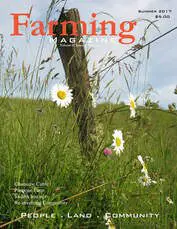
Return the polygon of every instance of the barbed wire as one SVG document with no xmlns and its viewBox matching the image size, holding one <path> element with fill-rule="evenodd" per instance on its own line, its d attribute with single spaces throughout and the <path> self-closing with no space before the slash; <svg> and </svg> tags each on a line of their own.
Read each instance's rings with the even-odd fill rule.
<svg viewBox="0 0 177 229">
<path fill-rule="evenodd" d="M 100 71 L 95 72 L 97 73 L 101 73 L 107 70 L 112 68 L 115 64 L 119 63 L 124 60 L 128 58 L 129 57 L 131 57 L 139 51 L 143 49 L 153 43 L 165 36 L 177 29 L 177 26 L 173 28 L 159 36 L 149 42 L 144 45 L 143 45 L 138 49 L 137 49 L 129 54 L 119 59 L 113 63 L 108 66 L 104 68 Z"/>
<path fill-rule="evenodd" d="M 63 6 L 64 9 L 66 5 L 68 0 L 65 0 L 65 2 Z"/>
</svg>

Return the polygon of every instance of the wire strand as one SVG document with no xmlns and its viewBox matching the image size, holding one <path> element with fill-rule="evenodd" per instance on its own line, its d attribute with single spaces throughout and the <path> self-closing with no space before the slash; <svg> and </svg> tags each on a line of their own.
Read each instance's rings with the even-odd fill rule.
<svg viewBox="0 0 177 229">
<path fill-rule="evenodd" d="M 122 61 L 135 54 L 139 51 L 153 43 L 165 36 L 170 33 L 177 29 L 177 26 L 175 27 L 161 35 L 152 40 L 144 45 L 140 48 L 123 57 L 119 59 L 110 65 L 106 67 L 100 71 L 98 72 L 101 73 L 108 69 L 112 67 L 116 64 L 121 62 Z"/>
<path fill-rule="evenodd" d="M 66 5 L 68 0 L 65 0 L 65 2 L 63 6 L 64 9 Z"/>
</svg>

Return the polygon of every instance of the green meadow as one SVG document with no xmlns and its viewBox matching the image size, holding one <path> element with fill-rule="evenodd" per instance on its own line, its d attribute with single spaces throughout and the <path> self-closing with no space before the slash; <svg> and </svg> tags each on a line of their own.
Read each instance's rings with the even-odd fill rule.
<svg viewBox="0 0 177 229">
<path fill-rule="evenodd" d="M 138 107 L 136 119 L 130 119 L 129 107 L 125 105 L 102 104 L 97 106 L 95 112 L 98 128 L 100 147 L 95 152 L 94 160 L 90 162 L 81 154 L 78 138 L 78 130 L 75 116 L 71 107 L 66 109 L 58 107 L 50 101 L 44 100 L 37 100 L 0 98 L 0 207 L 0 225 L 10 222 L 5 228 L 30 228 L 39 229 L 48 228 L 55 229 L 107 228 L 104 216 L 107 212 L 112 216 L 111 220 L 117 228 L 126 229 L 154 228 L 165 229 L 176 228 L 177 220 L 177 120 L 176 113 L 156 108 Z M 119 157 L 114 153 L 106 157 L 103 152 L 106 147 L 110 147 L 113 141 L 112 133 L 116 129 L 122 131 L 125 143 L 123 151 Z M 150 176 L 156 183 L 144 187 L 138 180 L 142 175 L 142 167 L 137 158 L 138 154 L 142 156 L 146 164 Z M 22 213 L 43 213 L 49 215 L 54 214 L 55 218 L 48 217 L 35 218 L 20 218 Z M 136 214 L 143 214 L 137 219 Z M 26 187 L 20 185 L 26 184 Z"/>
</svg>

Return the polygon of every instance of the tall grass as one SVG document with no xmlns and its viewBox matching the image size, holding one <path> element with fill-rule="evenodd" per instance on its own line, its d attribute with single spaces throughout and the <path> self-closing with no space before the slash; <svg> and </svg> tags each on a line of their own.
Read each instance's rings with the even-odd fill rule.
<svg viewBox="0 0 177 229">
<path fill-rule="evenodd" d="M 1 157 L 1 213 L 4 218 L 4 222 L 18 217 L 23 212 L 33 212 L 44 208 L 41 212 L 49 213 L 54 212 L 57 216 L 56 220 L 48 219 L 45 220 L 41 219 L 34 220 L 24 219 L 17 224 L 24 228 L 104 228 L 104 223 L 103 216 L 106 212 L 119 213 L 160 213 L 159 219 L 114 219 L 114 223 L 120 228 L 137 228 L 146 225 L 147 228 L 171 228 L 171 225 L 175 225 L 176 215 L 176 204 L 171 205 L 165 200 L 169 195 L 175 204 L 176 201 L 176 151 L 177 143 L 176 139 L 177 135 L 176 130 L 173 126 L 176 121 L 176 117 L 170 114 L 157 111 L 141 111 L 141 120 L 130 121 L 128 110 L 117 114 L 107 114 L 101 117 L 101 120 L 104 125 L 104 145 L 110 145 L 112 141 L 112 136 L 113 129 L 117 128 L 122 129 L 125 136 L 126 145 L 124 153 L 119 157 L 115 156 L 105 157 L 101 148 L 99 155 L 99 161 L 89 169 L 83 165 L 77 137 L 77 128 L 74 124 L 74 118 L 70 109 L 63 110 L 55 106 L 50 101 L 42 101 L 15 99 L 6 99 L 1 108 L 1 119 L 0 123 L 1 135 L 0 147 Z M 51 206 L 25 206 L 14 204 L 14 182 L 28 183 L 37 182 L 49 183 L 47 187 L 45 187 L 46 201 L 53 202 L 58 202 L 73 195 L 101 184 L 106 184 L 98 189 L 82 195 L 72 200 Z M 147 162 L 150 174 L 158 183 L 149 187 L 143 187 L 136 181 L 140 175 L 141 177 L 140 166 L 136 159 L 138 154 L 152 158 L 154 160 Z M 67 214 L 69 211 L 71 215 L 75 213 L 91 212 L 93 215 L 93 219 L 68 219 Z M 98 114 L 109 107 L 106 105 L 99 105 L 96 111 Z M 14 228 L 17 223 L 11 225 L 10 228 Z M 110 106 L 114 109 L 114 104 Z M 101 218 L 96 218 L 98 214 Z"/>
<path fill-rule="evenodd" d="M 39 74 L 52 59 L 56 48 L 52 49 L 51 55 L 46 59 L 42 59 L 43 42 L 39 48 L 34 66 L 27 65 L 23 62 L 21 66 L 15 66 L 14 59 L 18 54 L 15 47 L 5 59 L 3 36 L 1 36 L 0 61 L 1 96 L 0 103 L 0 194 L 0 225 L 10 222 L 6 228 L 54 228 L 64 229 L 71 228 L 75 229 L 86 228 L 106 228 L 104 217 L 105 212 L 124 214 L 143 213 L 155 213 L 160 215 L 156 218 L 117 218 L 111 219 L 117 228 L 175 228 L 177 219 L 177 180 L 176 176 L 177 144 L 176 113 L 163 110 L 157 107 L 153 108 L 151 101 L 145 106 L 138 107 L 136 119 L 130 119 L 129 107 L 122 103 L 112 104 L 108 98 L 107 103 L 100 104 L 95 109 L 98 126 L 98 136 L 100 143 L 95 159 L 92 163 L 82 163 L 85 159 L 81 155 L 78 137 L 78 128 L 76 124 L 76 118 L 71 108 L 63 109 L 59 108 L 46 97 L 46 92 L 50 87 L 51 80 L 57 76 L 53 68 L 46 70 L 45 76 L 41 81 Z M 44 201 L 54 203 L 45 205 L 40 199 L 32 205 L 23 205 L 22 202 L 28 201 L 25 197 L 21 199 L 16 196 L 16 182 L 23 183 L 46 183 L 46 186 L 38 187 L 44 190 Z M 138 70 L 138 61 L 134 63 L 125 63 L 119 66 L 119 74 L 123 76 L 127 84 L 127 94 L 138 86 L 139 75 Z M 102 151 L 112 144 L 112 134 L 114 129 L 122 130 L 125 142 L 125 148 L 120 157 L 115 155 L 105 156 Z M 144 188 L 137 180 L 141 175 L 141 165 L 137 159 L 137 155 L 142 155 L 146 162 L 150 176 L 158 183 Z M 13 221 L 25 212 L 30 213 L 37 212 L 50 214 L 55 212 L 56 218 L 47 218 L 29 219 L 25 218 Z M 68 218 L 68 213 L 72 216 L 76 214 L 91 213 L 93 217 L 87 219 L 75 217 Z M 111 87 L 111 81 L 106 86 L 103 92 L 99 92 L 99 82 L 97 82 L 96 95 L 104 94 L 107 88 Z M 104 74 L 99 76 L 99 70 L 93 74 L 92 81 L 96 76 L 98 81 L 104 80 Z M 109 55 L 105 62 L 115 61 L 113 56 Z M 53 10 L 49 10 L 47 16 L 48 21 Z M 173 203 L 169 204 L 167 197 L 170 197 Z M 148 99 L 150 90 L 145 93 Z M 112 94 L 105 96 L 110 99 Z M 50 7 L 55 5 L 53 0 Z M 31 188 L 35 194 L 36 189 Z"/>
</svg>

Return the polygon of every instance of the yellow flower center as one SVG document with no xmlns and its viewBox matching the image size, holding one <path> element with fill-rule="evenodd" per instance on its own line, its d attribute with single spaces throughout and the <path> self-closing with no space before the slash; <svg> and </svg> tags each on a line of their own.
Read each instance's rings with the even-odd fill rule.
<svg viewBox="0 0 177 229">
<path fill-rule="evenodd" d="M 148 177 L 144 176 L 146 177 L 143 177 L 143 180 L 146 184 L 148 181 Z"/>
<path fill-rule="evenodd" d="M 148 172 L 147 169 L 146 165 L 144 163 L 143 168 L 144 172 L 147 173 Z"/>
<path fill-rule="evenodd" d="M 135 109 L 135 105 L 136 107 L 135 102 L 135 101 L 131 99 L 130 101 L 130 105 L 132 109 Z"/>
<path fill-rule="evenodd" d="M 60 89 L 57 93 L 58 98 L 62 100 L 64 100 L 66 97 L 66 92 L 61 90 Z"/>
<path fill-rule="evenodd" d="M 121 144 L 121 139 L 120 138 L 116 138 L 116 145 L 119 147 Z"/>
</svg>

